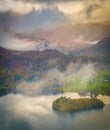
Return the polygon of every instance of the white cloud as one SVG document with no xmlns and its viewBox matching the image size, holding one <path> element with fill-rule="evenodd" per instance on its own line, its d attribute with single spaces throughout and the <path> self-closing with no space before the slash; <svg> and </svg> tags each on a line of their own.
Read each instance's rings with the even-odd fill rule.
<svg viewBox="0 0 110 130">
<path fill-rule="evenodd" d="M 12 36 L 4 35 L 4 39 L 2 36 L 2 42 L 1 40 L 0 46 L 6 48 L 10 50 L 18 50 L 22 51 L 35 50 L 37 42 L 29 41 L 22 39 L 24 40 L 20 39 L 15 38 L 17 37 Z"/>
<path fill-rule="evenodd" d="M 79 0 L 77 1 L 61 2 L 56 3 L 56 5 L 60 11 L 61 11 L 69 18 L 74 22 L 72 23 L 85 22 L 101 22 L 110 20 L 109 14 L 110 12 L 110 0 L 103 0 L 105 1 L 97 0 L 87 0 L 89 1 L 84 0 L 84 1 Z"/>
<path fill-rule="evenodd" d="M 11 10 L 12 10 L 12 12 L 18 13 L 23 14 L 21 13 L 25 14 L 29 12 L 33 9 L 32 5 L 30 3 L 26 3 L 19 1 L 15 3 Z"/>
<path fill-rule="evenodd" d="M 13 0 L 2 0 L 4 1 L 1 0 L 0 3 L 0 12 L 5 12 L 10 10 L 11 11 L 15 13 L 24 14 L 26 14 L 30 12 L 34 9 L 36 10 L 36 11 L 41 9 L 42 7 L 40 6 L 43 6 L 39 3 L 35 3 L 35 4 L 30 1 L 30 2 L 21 1 Z"/>
<path fill-rule="evenodd" d="M 82 10 L 83 8 L 83 2 L 73 1 L 74 2 L 70 1 L 72 2 L 63 2 L 57 3 L 57 5 L 58 9 L 68 15 L 76 14 Z"/>
</svg>

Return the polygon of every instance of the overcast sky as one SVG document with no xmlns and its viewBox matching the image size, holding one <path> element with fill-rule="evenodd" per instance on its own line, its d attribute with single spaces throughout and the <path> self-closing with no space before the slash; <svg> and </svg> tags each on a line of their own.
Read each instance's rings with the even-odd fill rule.
<svg viewBox="0 0 110 130">
<path fill-rule="evenodd" d="M 79 24 L 90 23 L 100 23 L 104 22 L 109 25 L 110 21 L 110 0 L 0 0 L 0 45 L 6 44 L 4 43 L 7 42 L 3 40 L 10 35 L 12 35 L 12 32 L 18 32 L 20 33 L 31 32 L 35 29 L 39 29 L 37 28 L 44 29 L 51 29 L 55 28 L 64 24 L 74 24 L 81 23 Z"/>
</svg>

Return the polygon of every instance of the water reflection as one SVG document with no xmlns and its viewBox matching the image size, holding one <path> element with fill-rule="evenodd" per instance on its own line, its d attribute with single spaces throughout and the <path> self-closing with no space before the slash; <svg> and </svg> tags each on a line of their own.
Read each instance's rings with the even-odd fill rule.
<svg viewBox="0 0 110 130">
<path fill-rule="evenodd" d="M 94 108 L 82 110 L 75 111 L 65 112 L 54 110 L 53 111 L 56 115 L 66 118 L 64 117 L 69 116 L 73 118 L 74 116 L 79 115 L 83 113 L 97 112 L 100 112 L 98 111 L 102 112 L 104 107 L 100 107 L 102 108 Z"/>
</svg>

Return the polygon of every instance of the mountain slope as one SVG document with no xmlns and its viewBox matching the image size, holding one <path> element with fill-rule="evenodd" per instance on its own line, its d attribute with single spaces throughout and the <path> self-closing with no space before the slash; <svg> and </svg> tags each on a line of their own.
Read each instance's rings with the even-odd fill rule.
<svg viewBox="0 0 110 130">
<path fill-rule="evenodd" d="M 110 37 L 106 37 L 108 38 L 105 38 L 100 41 L 95 45 L 92 47 L 94 49 L 98 51 L 103 51 L 110 52 Z"/>
<path fill-rule="evenodd" d="M 90 59 L 95 59 L 93 60 L 97 62 L 101 60 L 101 61 L 105 62 L 105 61 L 109 63 L 110 61 L 110 37 L 106 37 L 108 38 L 105 38 L 101 40 L 96 44 L 90 47 L 83 49 L 75 51 L 74 51 L 71 53 L 80 57 L 83 56 L 84 58 L 84 56 L 89 58 Z"/>
<path fill-rule="evenodd" d="M 0 48 L 0 60 L 1 66 L 3 66 L 7 68 L 14 68 L 12 69 L 17 68 L 29 68 L 35 70 L 40 69 L 40 70 L 42 69 L 47 70 L 51 65 L 52 69 L 54 67 L 59 67 L 63 69 L 63 67 L 67 67 L 65 66 L 70 63 L 70 62 L 75 60 L 76 58 L 72 56 L 66 55 L 54 49 L 54 50 L 35 51 L 25 51 L 27 52 L 17 51 L 9 50 L 2 48 Z"/>
</svg>

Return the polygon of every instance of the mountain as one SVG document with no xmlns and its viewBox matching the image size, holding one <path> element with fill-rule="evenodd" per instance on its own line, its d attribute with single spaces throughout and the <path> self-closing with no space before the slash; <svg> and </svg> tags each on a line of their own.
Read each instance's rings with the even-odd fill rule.
<svg viewBox="0 0 110 130">
<path fill-rule="evenodd" d="M 92 47 L 94 50 L 102 52 L 100 51 L 106 51 L 107 53 L 110 52 L 110 37 L 106 37 L 108 38 L 105 38 L 100 41 L 95 45 Z"/>
<path fill-rule="evenodd" d="M 34 70 L 39 70 L 40 68 L 40 71 L 47 70 L 51 67 L 53 67 L 51 68 L 57 67 L 61 69 L 64 69 L 69 63 L 78 61 L 85 62 L 91 61 L 98 62 L 109 62 L 110 60 L 110 37 L 108 37 L 103 39 L 96 44 L 86 48 L 75 51 L 70 51 L 70 53 L 69 54 L 65 54 L 51 47 L 48 42 L 43 39 L 42 38 L 38 45 L 36 50 L 28 51 L 22 52 L 24 51 L 19 51 L 9 50 L 2 48 L 0 48 L 0 66 L 3 66 L 7 68 L 26 68 Z"/>
<path fill-rule="evenodd" d="M 18 67 L 18 68 L 21 67 L 21 68 L 24 67 L 28 68 L 30 64 L 32 64 L 31 62 L 33 62 L 33 66 L 32 68 L 35 69 L 35 68 L 37 69 L 38 64 L 42 64 L 41 67 L 41 69 L 44 63 L 44 65 L 46 64 L 45 68 L 51 64 L 55 67 L 56 66 L 60 66 L 60 68 L 64 66 L 66 67 L 67 64 L 74 61 L 78 60 L 82 60 L 86 58 L 88 62 L 88 60 L 93 61 L 91 60 L 98 61 L 110 61 L 110 37 L 106 37 L 98 42 L 98 43 L 84 49 L 80 49 L 75 51 L 70 51 L 70 53 L 69 54 L 61 53 L 64 51 L 65 53 L 65 50 L 60 46 L 62 50 L 62 52 L 57 50 L 59 49 L 56 46 L 56 48 L 54 47 L 44 39 L 40 39 L 39 43 L 36 45 L 36 49 L 34 50 L 28 51 L 24 51 L 26 52 L 20 51 L 8 50 L 1 47 L 0 48 L 0 63 L 4 66 L 9 68 Z M 51 61 L 51 60 L 53 61 L 54 60 L 53 64 Z"/>
<path fill-rule="evenodd" d="M 105 63 L 105 62 L 109 63 L 110 61 L 110 37 L 107 37 L 101 40 L 96 44 L 91 46 L 84 49 L 77 50 L 75 51 L 71 51 L 70 54 L 73 55 L 77 55 L 79 57 L 86 57 L 90 60 L 97 62 L 100 62 L 101 61 Z"/>
<path fill-rule="evenodd" d="M 68 50 L 62 46 L 61 45 L 57 46 L 59 45 L 50 44 L 48 40 L 44 39 L 39 39 L 37 44 L 36 45 L 35 50 L 38 51 L 52 50 L 56 50 L 62 53 L 64 53 L 68 52 Z"/>
<path fill-rule="evenodd" d="M 64 69 L 68 63 L 69 64 L 72 60 L 73 62 L 76 58 L 73 56 L 66 55 L 54 49 L 49 49 L 49 48 L 45 50 L 41 51 L 42 50 L 38 51 L 33 50 L 31 51 L 24 51 L 26 52 L 20 51 L 8 50 L 4 48 L 0 47 L 0 59 L 1 63 L 0 67 L 1 66 L 11 69 L 18 68 L 26 68 L 30 69 L 29 68 L 33 70 L 47 70 L 52 67 L 52 68 L 55 67 L 60 67 L 58 68 Z M 46 47 L 48 46 L 46 45 L 45 45 Z"/>
<path fill-rule="evenodd" d="M 110 26 L 107 24 L 103 23 L 97 24 L 98 23 L 90 24 L 87 23 L 83 24 L 75 24 L 69 23 L 71 24 L 66 24 L 62 26 L 57 27 L 56 29 L 46 30 L 35 29 L 33 32 L 25 33 L 15 33 L 15 36 L 20 39 L 28 39 L 30 41 L 34 41 L 38 42 L 40 39 L 44 39 L 46 41 L 52 46 L 61 46 L 68 50 L 74 50 L 83 49 L 87 47 L 89 47 L 95 43 L 99 40 L 105 38 L 103 37 L 108 37 L 110 33 Z"/>
</svg>

